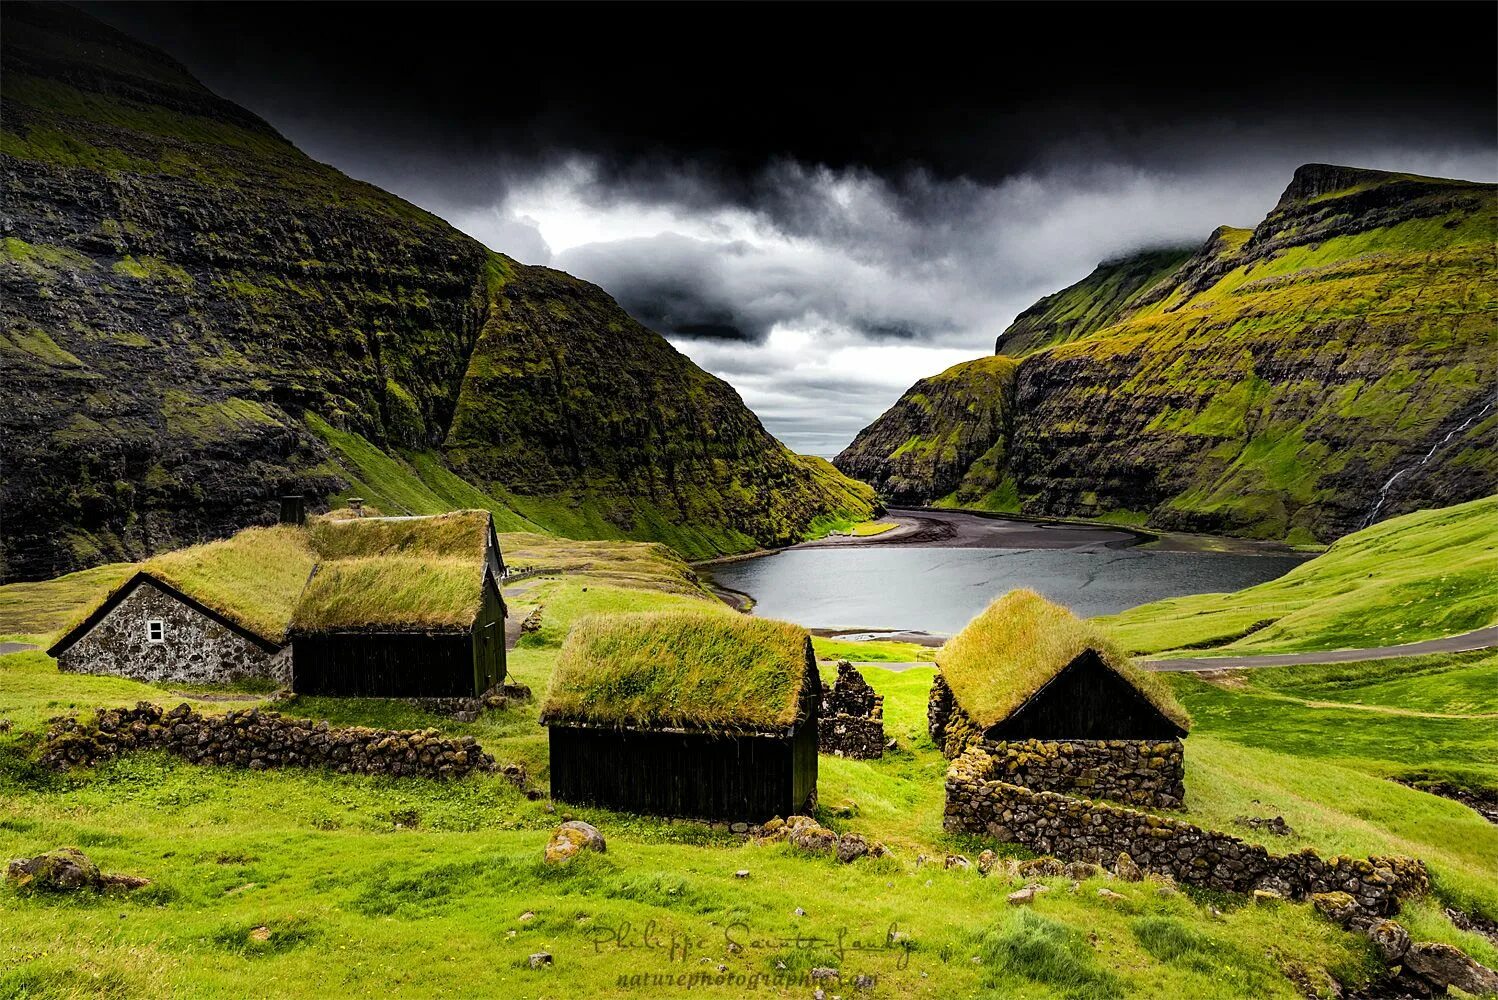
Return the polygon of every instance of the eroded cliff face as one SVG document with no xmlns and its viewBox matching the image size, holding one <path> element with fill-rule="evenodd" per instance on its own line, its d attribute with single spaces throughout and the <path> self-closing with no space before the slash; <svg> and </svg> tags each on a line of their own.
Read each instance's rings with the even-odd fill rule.
<svg viewBox="0 0 1498 1000">
<path fill-rule="evenodd" d="M 10 4 L 6 9 L 0 203 L 0 372 L 10 397 L 0 411 L 0 579 L 40 577 L 219 535 L 272 517 L 278 494 L 298 490 L 318 501 L 357 489 L 397 514 L 456 504 L 489 506 L 512 523 L 669 540 L 695 556 L 791 540 L 822 514 L 868 514 L 870 491 L 788 453 L 732 392 L 628 317 L 598 288 L 497 255 L 417 207 L 305 156 L 254 115 L 206 90 L 172 60 L 69 8 Z M 483 479 L 482 486 L 454 475 L 446 451 Z"/>
<path fill-rule="evenodd" d="M 1007 446 L 1011 430 L 1016 360 L 999 356 L 964 362 L 916 384 L 873 424 L 861 431 L 849 447 L 834 459 L 834 465 L 843 472 L 873 485 L 886 500 L 900 504 L 925 504 L 964 487 L 977 498 L 989 494 L 998 484 L 988 484 L 982 474 L 984 469 L 1007 469 Z"/>
<path fill-rule="evenodd" d="M 1044 515 L 1108 516 L 1163 527 L 1305 541 L 1328 541 L 1375 519 L 1498 492 L 1498 305 L 1492 280 L 1498 204 L 1494 186 L 1320 165 L 1301 167 L 1273 212 L 1253 231 L 1221 229 L 1166 277 L 1141 282 L 1125 297 L 1109 291 L 1101 298 L 1121 304 L 1107 323 L 1080 337 L 1053 327 L 1037 336 L 1035 322 L 999 342 L 1029 347 L 1015 375 L 1012 429 L 998 481 L 1006 484 L 972 505 Z M 922 494 L 928 501 L 954 503 L 958 499 L 933 478 Z M 966 419 L 954 409 L 934 433 Z M 1073 296 L 1072 313 L 1087 313 L 1085 296 Z"/>
</svg>

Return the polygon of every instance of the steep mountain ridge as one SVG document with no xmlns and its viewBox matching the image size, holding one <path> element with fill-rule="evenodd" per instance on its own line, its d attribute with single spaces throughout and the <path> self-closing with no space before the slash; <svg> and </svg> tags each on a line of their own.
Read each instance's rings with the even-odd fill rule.
<svg viewBox="0 0 1498 1000">
<path fill-rule="evenodd" d="M 1004 467 L 1007 457 L 1004 450 L 1011 432 L 1016 360 L 999 355 L 965 362 L 916 383 L 878 420 L 863 430 L 833 463 L 845 473 L 874 486 L 890 503 L 920 503 L 961 490 L 987 492 L 975 484 L 983 469 Z"/>
<path fill-rule="evenodd" d="M 0 367 L 12 399 L 0 412 L 0 579 L 40 577 L 200 540 L 270 518 L 278 493 L 300 490 L 319 501 L 361 491 L 395 512 L 462 503 L 493 508 L 511 528 L 555 527 L 587 537 L 626 536 L 665 540 L 694 557 L 794 540 L 820 516 L 868 515 L 872 492 L 786 450 L 743 405 L 737 394 L 629 317 L 599 288 L 494 253 L 408 202 L 308 158 L 255 115 L 211 93 L 171 59 L 70 8 L 16 3 L 6 8 L 0 203 Z"/>
<path fill-rule="evenodd" d="M 960 500 L 940 482 L 906 485 L 909 497 L 1042 515 L 1094 516 L 1165 527 L 1304 541 L 1329 541 L 1373 519 L 1498 493 L 1498 300 L 1493 278 L 1498 199 L 1494 185 L 1316 164 L 1301 167 L 1276 206 L 1252 232 L 1224 227 L 1168 275 L 1141 283 L 1127 296 L 1091 277 L 1047 300 L 1065 300 L 1070 314 L 1108 316 L 1083 334 L 1030 319 L 998 343 L 1027 351 L 1014 375 L 1014 418 L 1002 469 L 978 469 L 986 491 L 969 488 Z M 837 462 L 845 471 L 877 465 L 878 458 L 850 448 Z M 930 416 L 937 436 L 967 419 L 956 410 Z"/>
</svg>

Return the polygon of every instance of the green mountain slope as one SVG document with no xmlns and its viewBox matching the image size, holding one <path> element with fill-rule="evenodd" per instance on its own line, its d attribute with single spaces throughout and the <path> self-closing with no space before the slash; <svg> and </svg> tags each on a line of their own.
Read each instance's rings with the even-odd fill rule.
<svg viewBox="0 0 1498 1000">
<path fill-rule="evenodd" d="M 733 391 L 626 316 L 600 288 L 493 253 L 425 211 L 306 157 L 259 118 L 204 89 L 172 60 L 69 8 L 8 4 L 4 42 L 0 280 L 0 370 L 16 404 L 1 408 L 0 579 L 46 576 L 107 560 L 127 559 L 269 519 L 278 493 L 301 490 L 319 501 L 374 487 L 338 442 L 384 455 L 393 472 L 425 482 L 425 494 L 400 487 L 377 496 L 393 513 L 455 502 L 494 508 L 516 526 L 667 540 L 698 556 L 793 540 L 821 515 L 868 516 L 872 493 L 792 454 L 766 432 Z"/>
<path fill-rule="evenodd" d="M 878 420 L 863 430 L 833 463 L 846 474 L 872 484 L 884 496 L 895 503 L 920 503 L 963 487 L 985 494 L 990 491 L 981 484 L 981 469 L 1004 469 L 1011 425 L 1016 362 L 1009 357 L 995 356 L 962 363 L 916 383 Z"/>
<path fill-rule="evenodd" d="M 1192 255 L 1194 247 L 1146 251 L 1103 263 L 1084 279 L 1058 292 L 1044 297 L 1016 317 L 1015 321 L 996 339 L 995 354 L 1019 357 L 1045 347 L 1078 339 L 1116 322 L 1131 310 L 1135 302 L 1157 284 L 1172 274 Z"/>
<path fill-rule="evenodd" d="M 1248 654 L 1397 645 L 1475 630 L 1498 622 L 1498 495 L 1446 508 L 1403 515 L 1343 537 L 1322 554 L 1278 579 L 1230 594 L 1206 594 L 1163 600 L 1099 619 L 1131 652 L 1148 653 L 1185 648 Z"/>
<path fill-rule="evenodd" d="M 1273 211 L 1251 232 L 1223 228 L 1164 279 L 1146 277 L 1127 295 L 1116 281 L 1074 287 L 1055 297 L 1067 316 L 1108 317 L 1087 331 L 1029 321 L 999 343 L 1030 350 L 1016 369 L 1013 423 L 1003 470 L 979 470 L 987 483 L 1013 482 L 982 505 L 1043 515 L 1107 516 L 1164 527 L 1306 541 L 1328 541 L 1382 517 L 1498 493 L 1498 305 L 1493 278 L 1498 201 L 1494 186 L 1324 165 L 1302 166 Z M 931 502 L 950 495 L 946 480 L 911 485 L 909 494 Z M 940 435 L 968 418 L 954 410 L 933 417 Z M 870 464 L 866 458 L 838 464 L 845 472 Z"/>
</svg>

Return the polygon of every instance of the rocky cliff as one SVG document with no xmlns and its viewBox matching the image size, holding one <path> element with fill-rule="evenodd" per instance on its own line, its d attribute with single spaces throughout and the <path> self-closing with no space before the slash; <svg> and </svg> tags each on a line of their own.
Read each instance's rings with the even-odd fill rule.
<svg viewBox="0 0 1498 1000">
<path fill-rule="evenodd" d="M 875 487 L 890 503 L 922 504 L 961 490 L 978 505 L 990 490 L 978 485 L 985 471 L 1007 468 L 1007 446 L 1011 432 L 1016 360 L 999 355 L 961 363 L 937 375 L 919 381 L 833 460 L 836 468 Z"/>
<path fill-rule="evenodd" d="M 1107 282 L 1111 266 L 1028 311 L 998 342 L 1005 350 L 1028 351 L 1014 372 L 1014 413 L 1002 468 L 977 470 L 992 489 L 953 495 L 950 470 L 924 484 L 905 483 L 906 496 L 1043 515 L 1099 516 L 1165 527 L 1323 543 L 1374 520 L 1420 508 L 1448 505 L 1498 491 L 1498 313 L 1493 276 L 1498 200 L 1495 186 L 1327 165 L 1302 166 L 1274 209 L 1253 231 L 1221 228 L 1198 250 L 1162 277 L 1143 259 L 1125 269 L 1139 280 Z M 969 420 L 963 410 L 928 416 L 940 436 Z M 837 464 L 849 472 L 878 462 L 845 453 Z M 1058 301 L 1066 317 L 1104 317 L 1100 323 L 1058 323 Z"/>
<path fill-rule="evenodd" d="M 700 556 L 795 539 L 820 515 L 869 513 L 871 492 L 825 466 L 793 455 L 767 433 L 735 393 L 627 316 L 600 288 L 493 253 L 425 211 L 308 158 L 253 114 L 209 92 L 172 60 L 67 7 L 9 4 L 6 11 L 0 201 L 0 368 L 9 398 L 0 411 L 0 579 L 38 577 L 173 546 L 269 519 L 278 493 L 301 490 L 321 503 L 357 491 L 392 513 L 487 505 L 510 527 L 544 526 L 584 535 L 657 538 Z"/>
</svg>

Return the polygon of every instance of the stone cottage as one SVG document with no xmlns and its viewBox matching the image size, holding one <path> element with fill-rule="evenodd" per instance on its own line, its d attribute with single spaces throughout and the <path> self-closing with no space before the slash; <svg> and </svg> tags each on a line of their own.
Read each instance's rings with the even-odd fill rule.
<svg viewBox="0 0 1498 1000">
<path fill-rule="evenodd" d="M 1100 630 L 1029 590 L 1016 590 L 995 601 L 940 650 L 928 707 L 928 727 L 933 740 L 950 759 L 976 747 L 995 758 L 1007 781 L 1024 787 L 1168 808 L 1180 807 L 1184 799 L 1184 755 L 1181 741 L 1188 733 L 1189 717 L 1160 679 L 1138 669 Z"/>
<path fill-rule="evenodd" d="M 49 648 L 63 671 L 121 676 L 143 681 L 194 684 L 264 683 L 297 688 L 298 636 L 317 693 L 401 697 L 472 697 L 504 680 L 503 601 L 498 588 L 505 571 L 488 511 L 460 511 L 431 517 L 328 519 L 243 530 L 232 537 L 152 557 Z"/>
</svg>

